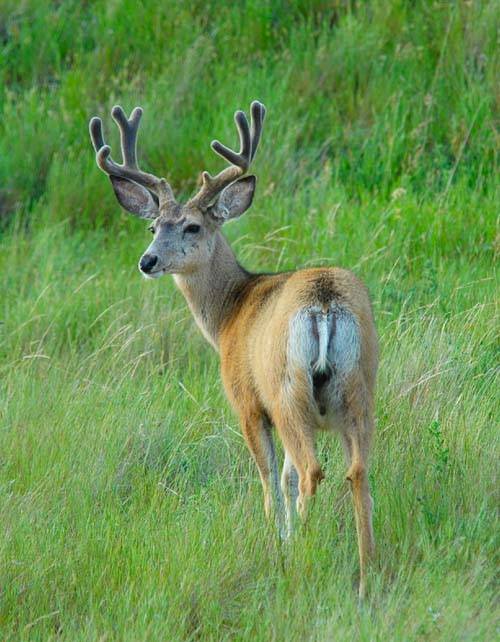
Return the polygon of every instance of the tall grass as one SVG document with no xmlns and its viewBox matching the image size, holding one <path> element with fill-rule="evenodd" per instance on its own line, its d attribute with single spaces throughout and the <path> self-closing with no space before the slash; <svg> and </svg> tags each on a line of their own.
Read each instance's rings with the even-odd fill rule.
<svg viewBox="0 0 500 642">
<path fill-rule="evenodd" d="M 496 477 L 498 406 L 498 339 L 494 264 L 497 209 L 497 11 L 495 2 L 318 1 L 174 2 L 3 0 L 0 12 L 0 271 L 0 421 L 0 636 L 2 640 L 492 640 L 495 636 Z M 191 192 L 201 169 L 218 169 L 208 141 L 234 137 L 231 112 L 259 97 L 269 109 L 257 169 L 258 193 L 251 211 L 226 231 L 246 268 L 273 270 L 324 264 L 348 266 L 364 279 L 372 293 L 382 349 L 377 405 L 377 433 L 371 470 L 378 549 L 368 604 L 359 611 L 355 591 L 357 561 L 353 522 L 339 443 L 325 435 L 317 443 L 326 474 L 307 526 L 289 547 L 281 547 L 263 518 L 259 480 L 221 389 L 217 359 L 197 331 L 180 296 L 169 280 L 143 282 L 135 266 L 149 239 L 143 225 L 120 212 L 106 179 L 96 168 L 87 133 L 88 117 L 107 114 L 113 103 L 146 108 L 139 147 L 143 166 L 168 176 L 182 196 Z M 108 117 L 105 130 L 116 151 L 118 140 Z"/>
</svg>

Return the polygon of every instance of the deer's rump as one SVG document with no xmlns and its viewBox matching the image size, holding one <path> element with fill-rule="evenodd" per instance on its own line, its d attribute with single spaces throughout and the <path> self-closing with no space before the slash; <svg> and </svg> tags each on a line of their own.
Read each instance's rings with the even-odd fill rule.
<svg viewBox="0 0 500 642">
<path fill-rule="evenodd" d="M 351 272 L 337 268 L 304 270 L 289 274 L 270 275 L 257 284 L 252 295 L 256 302 L 253 315 L 242 321 L 236 342 L 247 356 L 248 380 L 255 383 L 256 393 L 266 411 L 272 416 L 272 407 L 287 405 L 300 406 L 303 413 L 312 413 L 322 423 L 325 415 L 334 414 L 341 405 L 345 386 L 352 374 L 359 373 L 367 339 L 366 326 L 373 328 L 369 299 L 365 289 Z"/>
<path fill-rule="evenodd" d="M 342 405 L 346 384 L 351 374 L 358 370 L 361 347 L 361 336 L 356 317 L 348 310 L 343 308 L 334 301 L 325 310 L 316 305 L 302 309 L 291 319 L 288 339 L 287 356 L 289 379 L 284 385 L 290 403 L 304 399 L 311 413 L 322 416 L 335 415 Z"/>
</svg>

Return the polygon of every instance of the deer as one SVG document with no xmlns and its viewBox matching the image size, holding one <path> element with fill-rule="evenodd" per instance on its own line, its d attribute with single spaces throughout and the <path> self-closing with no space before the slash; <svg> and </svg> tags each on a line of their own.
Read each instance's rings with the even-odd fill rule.
<svg viewBox="0 0 500 642">
<path fill-rule="evenodd" d="M 369 564 L 374 552 L 371 497 L 368 476 L 368 461 L 374 428 L 374 398 L 378 356 L 378 343 L 371 303 L 366 287 L 351 271 L 338 267 L 317 267 L 277 273 L 252 273 L 241 266 L 221 230 L 226 223 L 241 216 L 253 203 L 257 177 L 247 174 L 260 142 L 266 109 L 260 101 L 251 102 L 249 123 L 245 112 L 238 110 L 234 116 L 240 144 L 238 153 L 215 139 L 210 148 L 229 164 L 214 176 L 203 170 L 197 193 L 184 203 L 178 202 L 168 181 L 140 169 L 137 160 L 137 134 L 143 110 L 137 106 L 128 117 L 119 105 L 110 112 L 120 132 L 122 164 L 115 163 L 104 139 L 101 119 L 95 116 L 88 124 L 98 166 L 109 178 L 120 206 L 137 217 L 149 220 L 153 239 L 137 264 L 142 275 L 152 280 L 171 273 L 203 335 L 219 354 L 223 386 L 231 404 L 239 418 L 242 434 L 259 472 L 266 516 L 275 515 L 281 537 L 286 541 L 293 534 L 297 512 L 302 521 L 306 519 L 308 506 L 324 476 L 315 448 L 315 437 L 320 430 L 339 434 L 345 453 L 355 519 L 359 556 L 359 599 L 365 598 Z M 280 478 L 272 427 L 283 445 L 284 461 Z"/>
</svg>

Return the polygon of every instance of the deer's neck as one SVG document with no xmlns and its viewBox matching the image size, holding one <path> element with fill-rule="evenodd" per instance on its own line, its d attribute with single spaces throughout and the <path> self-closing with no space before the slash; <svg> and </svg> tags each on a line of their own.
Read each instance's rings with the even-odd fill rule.
<svg viewBox="0 0 500 642">
<path fill-rule="evenodd" d="M 212 253 L 210 264 L 190 274 L 174 275 L 175 282 L 185 297 L 197 324 L 209 342 L 218 350 L 219 333 L 233 306 L 236 295 L 251 277 L 239 264 L 230 246 L 221 233 L 217 233 L 214 241 L 216 245 Z"/>
</svg>

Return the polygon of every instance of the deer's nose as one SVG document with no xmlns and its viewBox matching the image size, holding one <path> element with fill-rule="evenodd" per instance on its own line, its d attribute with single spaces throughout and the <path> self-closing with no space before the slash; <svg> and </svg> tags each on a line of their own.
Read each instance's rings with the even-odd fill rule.
<svg viewBox="0 0 500 642">
<path fill-rule="evenodd" d="M 150 273 L 153 268 L 156 264 L 159 258 L 155 255 L 149 254 L 144 254 L 141 259 L 139 264 L 141 271 L 146 273 Z"/>
</svg>

